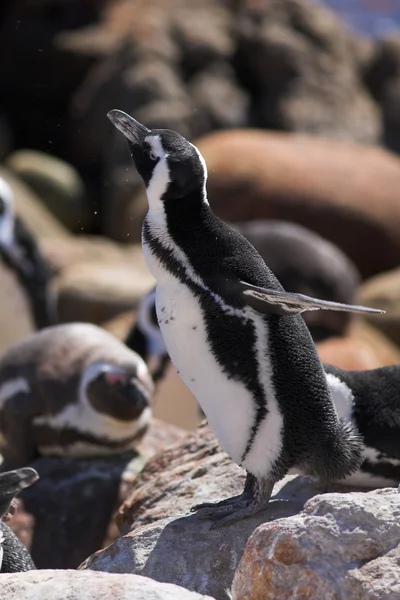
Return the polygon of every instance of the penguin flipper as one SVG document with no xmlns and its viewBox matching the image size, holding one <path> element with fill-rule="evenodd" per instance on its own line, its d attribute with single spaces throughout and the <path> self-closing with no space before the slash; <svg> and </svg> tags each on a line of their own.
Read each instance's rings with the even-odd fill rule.
<svg viewBox="0 0 400 600">
<path fill-rule="evenodd" d="M 386 313 L 382 310 L 361 306 L 344 304 L 337 302 L 317 299 L 298 293 L 293 293 L 282 290 L 269 289 L 255 286 L 241 280 L 237 284 L 243 300 L 256 311 L 262 313 L 271 313 L 283 315 L 288 315 L 299 314 L 306 311 L 327 310 L 360 313 Z"/>
</svg>

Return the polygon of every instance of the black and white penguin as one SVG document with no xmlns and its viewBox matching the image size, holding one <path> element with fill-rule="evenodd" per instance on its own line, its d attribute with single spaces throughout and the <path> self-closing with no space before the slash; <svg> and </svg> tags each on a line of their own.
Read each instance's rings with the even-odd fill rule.
<svg viewBox="0 0 400 600">
<path fill-rule="evenodd" d="M 134 163 L 146 186 L 149 208 L 143 224 L 142 243 L 147 264 L 157 282 L 156 295 L 157 316 L 168 353 L 182 379 L 197 399 L 221 445 L 234 461 L 248 471 L 243 494 L 218 503 L 194 507 L 199 517 L 214 520 L 213 528 L 242 519 L 258 512 L 268 504 L 274 484 L 294 467 L 309 475 L 325 481 L 340 480 L 358 468 L 362 459 L 362 443 L 353 428 L 338 419 L 326 378 L 313 341 L 300 313 L 307 310 L 329 309 L 361 312 L 371 310 L 316 299 L 285 291 L 257 252 L 246 239 L 212 213 L 206 194 L 207 169 L 203 158 L 196 147 L 172 130 L 150 130 L 122 111 L 112 110 L 108 115 L 111 121 L 126 136 Z"/>
<path fill-rule="evenodd" d="M 359 470 L 350 475 L 341 483 L 369 488 L 379 487 L 396 486 L 400 485 L 400 365 L 388 366 L 366 371 L 346 371 L 330 365 L 324 365 L 327 379 L 339 417 L 348 423 L 352 423 L 362 437 L 364 445 L 363 456 L 364 461 L 360 466 Z"/>
<path fill-rule="evenodd" d="M 31 486 L 38 478 L 38 473 L 32 468 L 27 467 L 19 469 L 0 473 L 0 519 L 2 519 L 0 526 L 0 573 L 21 572 L 36 569 L 31 557 L 27 549 L 8 526 L 3 521 L 3 519 L 8 519 L 8 513 L 13 500 L 17 494 L 27 487 Z"/>
<path fill-rule="evenodd" d="M 40 250 L 34 238 L 22 221 L 15 213 L 13 193 L 11 188 L 5 180 L 0 177 L 0 251 L 3 261 L 16 275 L 28 298 L 33 318 L 37 329 L 48 326 L 55 321 L 55 303 L 51 296 L 49 286 L 51 278 L 51 270 Z"/>
<path fill-rule="evenodd" d="M 122 452 L 133 448 L 146 431 L 151 415 L 150 401 L 153 391 L 153 383 L 144 361 L 111 334 L 93 324 L 71 323 L 46 328 L 29 336 L 9 349 L 0 362 L 0 432 L 6 441 L 2 452 L 4 459 L 4 469 L 25 466 L 39 455 L 52 455 L 78 457 L 101 456 Z"/>
<path fill-rule="evenodd" d="M 285 290 L 343 303 L 354 303 L 357 287 L 360 281 L 360 276 L 354 264 L 338 247 L 310 230 L 295 223 L 276 220 L 254 220 L 246 222 L 230 224 L 252 244 L 283 286 Z M 148 365 L 154 381 L 159 382 L 165 374 L 170 361 L 157 321 L 155 305 L 155 287 L 142 298 L 135 321 L 125 341 L 128 347 L 139 353 Z M 352 316 L 345 312 L 323 311 L 312 311 L 304 314 L 304 319 L 315 342 L 344 334 Z"/>
</svg>

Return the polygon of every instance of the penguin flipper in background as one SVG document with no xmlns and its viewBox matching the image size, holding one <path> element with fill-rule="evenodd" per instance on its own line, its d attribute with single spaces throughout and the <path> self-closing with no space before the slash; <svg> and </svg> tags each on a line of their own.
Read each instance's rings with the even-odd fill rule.
<svg viewBox="0 0 400 600">
<path fill-rule="evenodd" d="M 385 311 L 378 309 L 355 305 L 350 305 L 331 301 L 316 299 L 302 294 L 289 292 L 281 290 L 268 289 L 252 285 L 243 281 L 237 281 L 231 282 L 227 281 L 223 286 L 240 293 L 242 300 L 256 311 L 264 314 L 271 313 L 283 315 L 288 314 L 299 314 L 306 311 L 327 310 L 362 313 L 385 313 Z"/>
</svg>

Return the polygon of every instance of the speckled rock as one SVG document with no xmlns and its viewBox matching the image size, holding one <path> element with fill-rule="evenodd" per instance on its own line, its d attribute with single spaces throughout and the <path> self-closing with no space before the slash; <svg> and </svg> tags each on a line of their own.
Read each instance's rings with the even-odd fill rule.
<svg viewBox="0 0 400 600">
<path fill-rule="evenodd" d="M 181 438 L 183 434 L 179 429 L 154 419 L 142 440 L 138 443 L 137 452 L 129 452 L 116 456 L 80 460 L 63 457 L 40 457 L 31 464 L 41 476 L 36 485 L 23 491 L 19 496 L 24 511 L 34 519 L 34 524 L 30 548 L 33 559 L 38 568 L 75 568 L 89 555 L 100 548 L 113 542 L 119 534 L 113 519 L 114 512 L 130 491 L 133 481 L 149 457 Z M 21 523 L 16 520 L 14 532 L 18 533 Z M 9 525 L 14 528 L 12 519 Z"/>
<path fill-rule="evenodd" d="M 211 595 L 218 600 L 226 600 L 230 597 L 227 592 L 231 584 L 235 569 L 241 557 L 246 541 L 256 527 L 267 520 L 279 519 L 296 513 L 302 505 L 298 502 L 289 501 L 272 503 L 267 511 L 256 516 L 242 521 L 230 528 L 210 530 L 210 522 L 197 520 L 196 516 L 183 516 L 160 520 L 146 526 L 137 528 L 132 532 L 120 538 L 109 547 L 95 554 L 82 564 L 79 568 L 116 573 L 134 573 L 148 576 L 158 581 L 174 583 L 198 592 Z"/>
<path fill-rule="evenodd" d="M 210 597 L 191 592 L 179 586 L 168 584 L 162 584 L 148 578 L 135 575 L 112 575 L 103 573 L 79 572 L 72 570 L 43 570 L 39 571 L 9 575 L 4 573 L 1 577 L 2 583 L 1 596 L 8 600 L 67 600 L 99 600 L 133 600 L 214 600 Z"/>
<path fill-rule="evenodd" d="M 320 234 L 337 245 L 354 261 L 364 277 L 398 266 L 400 259 L 400 205 L 397 192 L 400 185 L 400 159 L 383 149 L 298 135 L 247 130 L 218 132 L 203 138 L 197 142 L 208 166 L 208 194 L 211 206 L 217 215 L 228 221 L 238 221 L 262 218 L 277 218 L 296 222 Z"/>
<path fill-rule="evenodd" d="M 317 344 L 318 353 L 323 362 L 334 365 L 346 370 L 365 370 L 378 368 L 384 366 L 396 364 L 400 364 L 400 349 L 394 344 L 390 340 L 386 335 L 382 334 L 379 330 L 360 319 L 355 321 L 346 335 L 342 337 L 335 337 Z"/>
<path fill-rule="evenodd" d="M 360 301 L 374 307 L 378 306 L 387 311 L 379 319 L 370 315 L 366 316 L 366 319 L 383 333 L 397 345 L 400 346 L 400 267 L 392 270 L 379 274 L 365 281 L 360 288 Z"/>
<path fill-rule="evenodd" d="M 306 503 L 302 512 L 298 515 L 261 525 L 250 537 L 234 578 L 232 592 L 233 600 L 287 600 L 294 597 L 318 600 L 384 600 L 393 600 L 400 596 L 400 573 L 398 566 L 400 555 L 400 496 L 396 489 L 389 488 L 366 493 L 330 494 L 314 497 Z"/>
</svg>

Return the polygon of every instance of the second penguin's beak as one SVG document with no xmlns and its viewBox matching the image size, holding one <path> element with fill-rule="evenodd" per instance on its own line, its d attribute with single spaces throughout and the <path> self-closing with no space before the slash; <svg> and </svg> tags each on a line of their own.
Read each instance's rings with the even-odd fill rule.
<svg viewBox="0 0 400 600">
<path fill-rule="evenodd" d="M 150 132 L 150 130 L 123 111 L 117 109 L 113 109 L 107 113 L 107 116 L 113 124 L 127 139 L 132 145 L 140 145 L 143 143 L 144 139 Z"/>
</svg>

